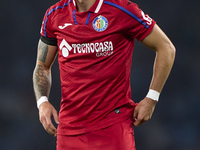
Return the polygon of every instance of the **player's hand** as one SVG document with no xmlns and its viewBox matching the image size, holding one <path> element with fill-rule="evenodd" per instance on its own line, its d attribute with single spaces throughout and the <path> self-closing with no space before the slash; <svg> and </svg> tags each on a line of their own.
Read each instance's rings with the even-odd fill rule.
<svg viewBox="0 0 200 150">
<path fill-rule="evenodd" d="M 147 98 L 145 98 L 139 102 L 137 106 L 136 106 L 133 114 L 133 118 L 134 120 L 133 125 L 137 127 L 139 126 L 150 119 L 151 119 L 153 112 L 155 108 L 155 106 L 157 102 L 158 101 L 155 101 L 151 99 L 146 97 Z"/>
<path fill-rule="evenodd" d="M 51 117 L 53 117 L 55 122 L 57 123 L 55 124 L 59 124 L 59 120 L 57 112 L 53 106 L 48 102 L 44 102 L 40 105 L 39 110 L 39 117 L 40 121 L 42 124 L 45 130 L 51 135 L 55 137 L 57 136 L 57 130 L 53 124 L 51 120 Z"/>
</svg>

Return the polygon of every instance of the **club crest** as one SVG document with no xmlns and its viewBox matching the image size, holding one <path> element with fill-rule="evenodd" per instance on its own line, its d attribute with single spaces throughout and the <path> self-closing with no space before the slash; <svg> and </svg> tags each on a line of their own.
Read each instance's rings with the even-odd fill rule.
<svg viewBox="0 0 200 150">
<path fill-rule="evenodd" d="M 105 17 L 100 15 L 101 16 L 96 17 L 93 22 L 93 27 L 96 31 L 101 32 L 105 30 L 106 30 L 107 26 L 108 26 L 108 22 L 106 18 Z"/>
</svg>

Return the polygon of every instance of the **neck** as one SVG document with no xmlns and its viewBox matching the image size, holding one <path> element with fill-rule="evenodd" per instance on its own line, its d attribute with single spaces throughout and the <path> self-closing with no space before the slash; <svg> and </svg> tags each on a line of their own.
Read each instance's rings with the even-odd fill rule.
<svg viewBox="0 0 200 150">
<path fill-rule="evenodd" d="M 76 2 L 78 12 L 84 12 L 89 10 L 91 6 L 95 3 L 96 0 L 75 0 Z"/>
</svg>

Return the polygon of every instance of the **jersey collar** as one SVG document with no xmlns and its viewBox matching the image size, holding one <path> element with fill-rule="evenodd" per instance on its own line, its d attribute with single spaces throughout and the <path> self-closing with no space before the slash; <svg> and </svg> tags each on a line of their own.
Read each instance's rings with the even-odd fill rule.
<svg viewBox="0 0 200 150">
<path fill-rule="evenodd" d="M 96 2 L 92 5 L 94 6 L 90 6 L 92 7 L 87 11 L 91 12 L 98 13 L 102 5 L 104 0 L 96 0 Z M 76 8 L 76 4 L 75 0 L 72 0 L 73 3 L 75 8 Z"/>
</svg>

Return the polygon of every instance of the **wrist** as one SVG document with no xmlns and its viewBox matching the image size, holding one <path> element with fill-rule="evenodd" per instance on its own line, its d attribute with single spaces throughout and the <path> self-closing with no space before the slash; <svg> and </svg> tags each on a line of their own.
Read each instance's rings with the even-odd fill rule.
<svg viewBox="0 0 200 150">
<path fill-rule="evenodd" d="M 149 88 L 149 92 L 148 92 L 146 97 L 151 99 L 157 102 L 158 102 L 160 94 L 160 93 L 154 90 L 150 89 Z"/>
<path fill-rule="evenodd" d="M 37 101 L 37 107 L 39 110 L 40 105 L 45 102 L 48 102 L 48 100 L 47 96 L 44 96 L 40 97 Z"/>
</svg>

